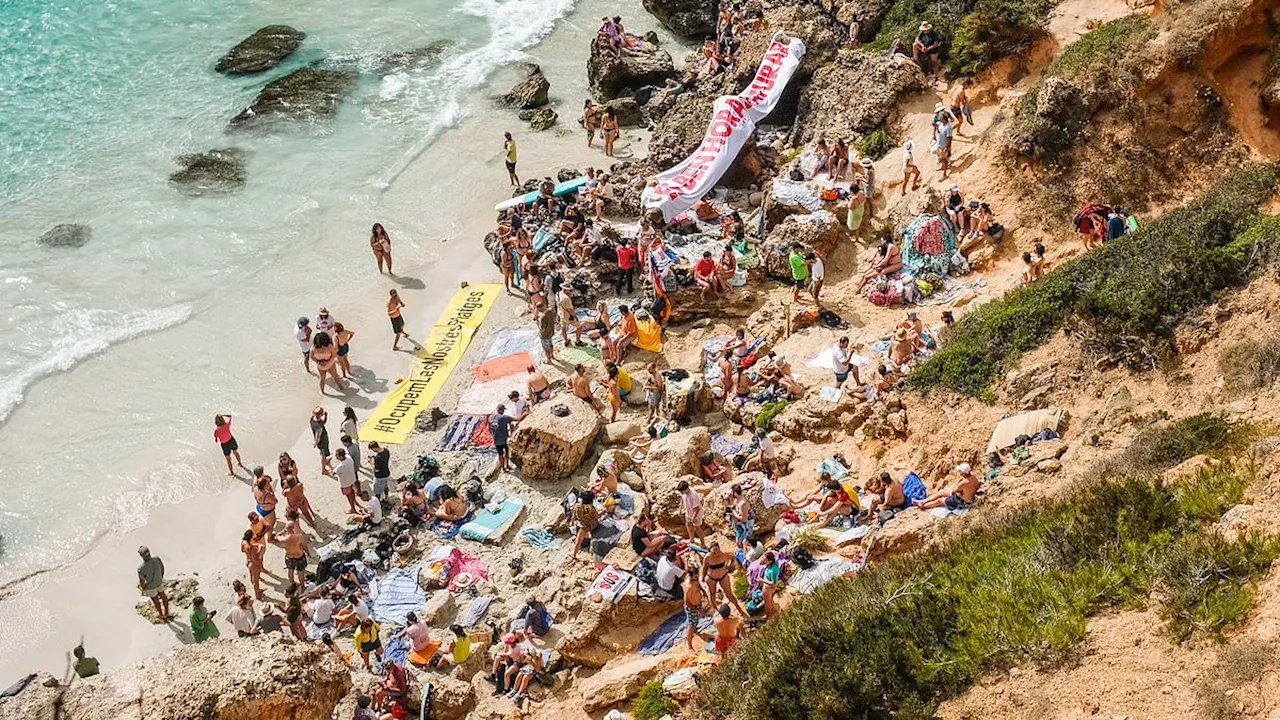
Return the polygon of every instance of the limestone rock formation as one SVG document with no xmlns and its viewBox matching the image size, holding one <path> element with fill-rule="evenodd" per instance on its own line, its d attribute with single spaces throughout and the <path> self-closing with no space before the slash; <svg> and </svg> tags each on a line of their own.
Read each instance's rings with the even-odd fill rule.
<svg viewBox="0 0 1280 720">
<path fill-rule="evenodd" d="M 711 441 L 709 429 L 701 426 L 678 431 L 654 442 L 645 460 L 644 471 L 645 491 L 655 518 L 662 524 L 670 528 L 681 528 L 684 524 L 684 516 L 676 487 L 681 480 L 700 477 L 700 456 L 710 450 Z"/>
<path fill-rule="evenodd" d="M 38 676 L 18 695 L 0 700 L 0 719 L 54 720 L 56 704 L 60 696 L 62 720 L 189 720 L 294 720 L 298 718 L 327 718 L 352 685 L 349 670 L 319 643 L 301 643 L 280 633 L 249 638 L 226 638 L 190 645 L 143 661 L 135 666 L 76 681 L 68 688 L 60 688 L 52 677 Z"/>
<path fill-rule="evenodd" d="M 592 668 L 600 668 L 617 655 L 633 651 L 653 629 L 652 620 L 659 617 L 666 618 L 681 607 L 680 601 L 658 601 L 640 598 L 631 590 L 609 604 L 591 596 L 587 598 L 572 627 L 567 630 L 564 639 L 557 648 L 563 658 L 571 663 Z"/>
<path fill-rule="evenodd" d="M 420 69 L 438 61 L 445 50 L 451 47 L 452 43 L 445 41 L 438 41 L 422 47 L 403 51 L 398 51 L 384 55 L 379 62 L 379 70 L 381 74 L 385 75 L 394 73 Z"/>
<path fill-rule="evenodd" d="M 340 101 L 355 88 L 356 76 L 355 71 L 310 67 L 295 71 L 266 85 L 251 105 L 231 120 L 230 125 L 235 128 L 255 127 L 276 120 L 309 120 L 322 119 L 333 115 Z"/>
<path fill-rule="evenodd" d="M 305 37 L 305 33 L 285 25 L 271 25 L 260 29 L 234 47 L 218 60 L 214 70 L 220 73 L 231 75 L 244 75 L 263 72 L 276 66 L 295 51 Z"/>
<path fill-rule="evenodd" d="M 850 22 L 856 19 L 859 23 L 858 40 L 863 43 L 872 40 L 879 32 L 886 16 L 893 4 L 893 0 L 823 0 L 822 5 L 835 16 L 837 23 L 847 29 Z"/>
<path fill-rule="evenodd" d="M 503 97 L 503 101 L 506 105 L 522 109 L 532 109 L 544 106 L 549 102 L 549 95 L 550 83 L 539 66 L 535 64 L 530 63 L 526 65 L 527 77 L 515 86 Z"/>
<path fill-rule="evenodd" d="M 617 51 L 593 40 L 587 66 L 588 82 L 594 96 L 602 102 L 622 96 L 627 89 L 633 91 L 644 86 L 662 86 L 667 79 L 676 77 L 676 71 L 670 54 L 662 49 L 653 52 Z"/>
<path fill-rule="evenodd" d="M 840 54 L 839 61 L 818 70 L 800 96 L 791 140 L 796 144 L 807 143 L 822 137 L 832 140 L 840 138 L 850 141 L 856 136 L 870 132 L 890 118 L 900 97 L 907 93 L 922 90 L 925 77 L 914 64 L 898 64 L 882 53 L 853 52 Z"/>
<path fill-rule="evenodd" d="M 526 419 L 521 422 L 510 443 L 512 456 L 526 477 L 537 480 L 559 480 L 571 474 L 586 456 L 594 444 L 602 424 L 599 415 L 587 404 L 573 398 L 565 398 L 538 404 Z M 557 408 L 565 408 L 568 412 L 562 418 L 552 411 Z"/>
<path fill-rule="evenodd" d="M 622 659 L 608 664 L 598 672 L 582 681 L 579 687 L 584 700 L 583 709 L 589 712 L 606 708 L 635 696 L 646 683 L 664 676 L 676 668 L 680 657 L 669 654 L 657 655 L 639 655 Z"/>
<path fill-rule="evenodd" d="M 743 474 L 734 479 L 734 483 L 752 478 L 755 478 L 754 484 L 743 491 L 751 504 L 754 519 L 754 527 L 757 534 L 770 533 L 787 507 L 784 503 L 769 508 L 765 506 L 762 499 L 763 484 L 765 477 L 761 472 Z M 730 485 L 715 488 L 704 497 L 705 516 L 707 525 L 718 532 L 733 536 L 733 530 L 726 512 L 731 505 L 728 493 Z"/>
<path fill-rule="evenodd" d="M 1090 104 L 1084 90 L 1068 81 L 1057 77 L 1047 77 L 1032 97 L 1023 97 L 1016 111 L 1017 119 L 1007 136 L 1008 145 L 1019 154 L 1032 157 L 1051 159 L 1072 146 L 1083 132 L 1092 115 Z"/>
<path fill-rule="evenodd" d="M 634 97 L 621 97 L 604 103 L 605 107 L 613 110 L 620 126 L 627 127 L 644 126 L 645 120 L 643 109 Z"/>
<path fill-rule="evenodd" d="M 630 439 L 640 436 L 644 432 L 638 423 L 627 421 L 617 421 L 606 425 L 604 429 L 606 443 L 612 445 L 625 445 Z"/>
<path fill-rule="evenodd" d="M 780 30 L 802 39 L 806 46 L 806 52 L 774 114 L 785 114 L 794 108 L 794 98 L 817 69 L 835 60 L 844 40 L 833 33 L 824 14 L 811 5 L 803 3 L 772 6 L 764 11 L 765 30 L 743 35 L 735 56 L 736 60 L 732 72 L 727 74 L 731 87 L 730 92 L 735 92 L 745 86 L 754 76 L 775 32 Z"/>
<path fill-rule="evenodd" d="M 178 161 L 184 167 L 170 175 L 169 179 L 181 192 L 191 195 L 219 194 L 236 190 L 243 186 L 246 180 L 243 158 L 239 150 L 233 149 L 215 149 L 206 152 L 179 156 Z"/>
<path fill-rule="evenodd" d="M 91 229 L 87 225 L 71 223 L 64 223 L 55 226 L 41 235 L 38 239 L 39 244 L 48 247 L 80 247 L 87 243 L 91 237 Z"/>
<path fill-rule="evenodd" d="M 717 17 L 717 4 L 710 0 L 643 0 L 643 7 L 674 34 L 689 37 L 700 37 L 708 35 L 714 31 Z"/>
<path fill-rule="evenodd" d="M 806 252 L 811 250 L 825 257 L 835 249 L 845 229 L 830 210 L 820 210 L 813 213 L 789 215 L 770 232 L 762 249 L 762 260 L 766 273 L 771 276 L 790 277 L 790 267 L 788 261 L 791 243 L 798 242 L 804 246 Z"/>
<path fill-rule="evenodd" d="M 553 110 L 549 108 L 542 108 L 535 110 L 525 110 L 520 112 L 519 117 L 529 123 L 531 129 L 535 131 L 541 131 L 546 130 L 553 126 L 558 120 L 558 114 Z"/>
</svg>

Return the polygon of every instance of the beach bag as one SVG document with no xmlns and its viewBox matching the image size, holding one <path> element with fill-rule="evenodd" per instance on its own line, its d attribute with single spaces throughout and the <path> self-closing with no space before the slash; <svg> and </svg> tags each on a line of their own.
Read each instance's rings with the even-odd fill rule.
<svg viewBox="0 0 1280 720">
<path fill-rule="evenodd" d="M 828 188 L 821 191 L 820 196 L 823 201 L 836 201 L 839 199 L 839 195 L 836 189 L 832 188 Z"/>
<path fill-rule="evenodd" d="M 789 559 L 799 567 L 806 570 L 812 568 L 816 563 L 814 559 L 808 550 L 802 547 L 799 547 L 790 552 Z"/>
<path fill-rule="evenodd" d="M 912 471 L 903 479 L 902 484 L 903 491 L 909 507 L 923 500 L 928 496 L 925 484 L 916 472 Z"/>
<path fill-rule="evenodd" d="M 799 182 L 803 182 L 805 178 L 803 171 L 797 167 L 793 167 L 790 171 L 788 176 L 791 181 Z"/>
</svg>

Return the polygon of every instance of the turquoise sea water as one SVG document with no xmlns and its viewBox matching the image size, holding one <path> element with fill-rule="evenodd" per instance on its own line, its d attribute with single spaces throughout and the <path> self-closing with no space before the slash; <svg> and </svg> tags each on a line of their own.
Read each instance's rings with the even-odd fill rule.
<svg viewBox="0 0 1280 720">
<path fill-rule="evenodd" d="M 380 2 L 245 0 L 87 0 L 77 3 L 10 0 L 0 4 L 0 398 L 0 535 L 0 583 L 75 558 L 97 535 L 142 521 L 148 508 L 197 493 L 211 456 L 207 443 L 209 412 L 241 409 L 246 387 L 270 387 L 297 380 L 290 325 L 297 314 L 314 314 L 317 294 L 339 304 L 354 281 L 353 262 L 369 263 L 366 238 L 383 190 L 414 155 L 459 121 L 487 76 L 544 37 L 573 7 L 573 0 L 384 0 Z M 268 133 L 227 133 L 226 124 L 269 80 L 326 57 L 363 68 L 358 87 L 331 122 Z M 230 146 L 245 151 L 249 181 L 242 191 L 223 197 L 190 198 L 175 191 L 167 181 L 178 155 Z M 273 71 L 250 77 L 222 77 L 211 69 L 219 56 L 262 25 L 283 23 L 308 33 L 299 52 Z M 385 76 L 376 71 L 378 57 L 441 41 L 452 44 L 439 63 Z M 34 240 L 54 224 L 87 223 L 94 233 L 86 247 L 42 248 Z M 407 254 L 433 238 L 403 238 Z"/>
</svg>

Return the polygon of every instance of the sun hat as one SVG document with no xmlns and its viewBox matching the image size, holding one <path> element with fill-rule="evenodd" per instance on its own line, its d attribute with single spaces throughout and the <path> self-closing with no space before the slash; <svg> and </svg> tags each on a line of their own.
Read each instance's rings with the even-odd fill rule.
<svg viewBox="0 0 1280 720">
<path fill-rule="evenodd" d="M 944 110 L 944 105 L 941 103 L 936 103 L 934 108 L 934 112 L 939 112 L 943 110 Z"/>
<path fill-rule="evenodd" d="M 900 341 L 906 340 L 908 336 L 908 332 L 906 328 L 899 328 L 894 332 L 893 339 Z"/>
<path fill-rule="evenodd" d="M 920 23 L 922 24 L 919 27 L 920 31 L 927 31 L 932 29 L 932 25 L 928 21 Z"/>
<path fill-rule="evenodd" d="M 507 644 L 513 644 L 517 642 L 517 636 L 513 633 L 509 633 L 503 636 L 502 641 Z"/>
<path fill-rule="evenodd" d="M 262 606 L 261 611 L 264 616 L 272 614 L 275 612 L 275 607 L 273 603 L 268 602 Z"/>
<path fill-rule="evenodd" d="M 969 463 L 961 463 L 955 467 L 960 473 L 965 474 L 970 473 L 972 469 Z"/>
<path fill-rule="evenodd" d="M 873 161 L 869 158 L 865 157 L 860 160 L 860 165 L 865 168 L 869 168 L 873 166 Z"/>
</svg>

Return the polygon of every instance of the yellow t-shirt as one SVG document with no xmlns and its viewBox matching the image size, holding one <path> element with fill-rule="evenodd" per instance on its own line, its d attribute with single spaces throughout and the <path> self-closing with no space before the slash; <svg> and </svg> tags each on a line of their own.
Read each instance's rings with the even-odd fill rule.
<svg viewBox="0 0 1280 720">
<path fill-rule="evenodd" d="M 617 381 L 619 389 L 622 393 L 630 393 L 633 387 L 631 376 L 619 365 L 618 370 Z"/>
<path fill-rule="evenodd" d="M 517 146 L 515 140 L 505 141 L 506 157 L 506 161 L 510 163 L 515 163 L 517 160 Z"/>
<path fill-rule="evenodd" d="M 456 638 L 454 642 L 452 657 L 454 664 L 462 664 L 470 657 L 471 651 L 471 641 L 469 637 Z"/>
</svg>

